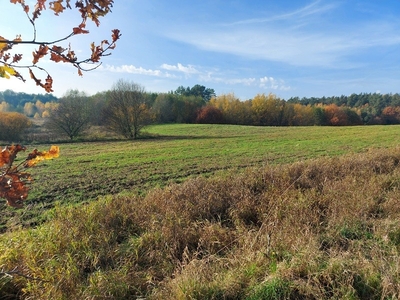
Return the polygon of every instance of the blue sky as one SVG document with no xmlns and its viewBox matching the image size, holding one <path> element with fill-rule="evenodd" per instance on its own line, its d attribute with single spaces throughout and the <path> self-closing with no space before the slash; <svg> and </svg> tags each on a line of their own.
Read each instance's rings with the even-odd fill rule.
<svg viewBox="0 0 400 300">
<path fill-rule="evenodd" d="M 53 75 L 55 95 L 60 97 L 67 89 L 78 89 L 91 94 L 109 89 L 120 77 L 140 84 L 149 92 L 168 92 L 182 85 L 186 87 L 200 84 L 215 90 L 217 94 L 233 93 L 242 100 L 250 99 L 259 93 L 273 93 L 285 100 L 293 96 L 306 97 L 338 96 L 356 93 L 400 93 L 400 1 L 396 0 L 344 0 L 340 1 L 310 0 L 251 1 L 193 0 L 115 0 L 113 12 L 102 19 L 100 28 L 89 25 L 90 35 L 77 36 L 70 39 L 71 47 L 83 58 L 93 40 L 97 42 L 109 37 L 113 28 L 121 29 L 122 36 L 111 56 L 105 58 L 101 67 L 79 78 L 75 69 L 66 65 L 43 61 L 42 65 Z M 20 8 L 6 0 L 1 0 L 0 7 L 2 14 L 0 21 L 0 37 L 13 38 L 20 33 L 24 39 L 32 39 L 32 28 Z M 48 40 L 66 35 L 80 20 L 70 12 L 56 17 L 47 9 L 37 21 L 38 40 Z M 0 81 L 0 90 L 10 89 L 32 93 L 43 93 L 42 89 L 29 80 L 24 84 L 15 79 L 4 80 Z M 15 52 L 26 53 L 26 59 L 31 59 L 32 48 L 17 46 Z"/>
</svg>

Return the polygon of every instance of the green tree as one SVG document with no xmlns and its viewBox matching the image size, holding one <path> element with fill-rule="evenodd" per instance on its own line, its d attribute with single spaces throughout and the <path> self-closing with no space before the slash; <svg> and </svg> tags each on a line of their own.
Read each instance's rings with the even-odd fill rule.
<svg viewBox="0 0 400 300">
<path fill-rule="evenodd" d="M 111 130 L 129 139 L 136 139 L 139 135 L 142 129 L 151 122 L 152 118 L 149 106 L 146 101 L 146 95 L 143 87 L 138 84 L 120 79 L 107 94 L 107 100 L 103 115 L 106 126 Z"/>
<path fill-rule="evenodd" d="M 204 102 L 209 102 L 211 98 L 215 96 L 215 92 L 214 89 L 210 88 L 206 88 L 206 87 L 202 85 L 197 84 L 192 87 L 193 88 L 186 87 L 188 88 L 184 88 L 183 86 L 178 87 L 176 91 L 175 90 L 175 94 L 183 96 L 190 96 L 201 97 Z"/>
<path fill-rule="evenodd" d="M 191 96 L 186 96 L 174 93 L 163 93 L 158 95 L 152 107 L 158 123 L 194 123 L 196 119 L 198 109 L 204 105 L 204 102 L 201 97 Z"/>
<path fill-rule="evenodd" d="M 177 110 L 178 108 L 177 104 L 179 100 L 179 96 L 177 94 L 167 93 L 162 93 L 157 96 L 152 107 L 156 116 L 157 123 L 173 123 L 177 122 L 178 118 Z"/>
<path fill-rule="evenodd" d="M 92 115 L 92 103 L 86 94 L 77 90 L 69 90 L 60 100 L 58 106 L 51 111 L 46 123 L 47 127 L 51 130 L 68 136 L 71 140 L 81 135 L 84 130 L 88 128 Z"/>
</svg>

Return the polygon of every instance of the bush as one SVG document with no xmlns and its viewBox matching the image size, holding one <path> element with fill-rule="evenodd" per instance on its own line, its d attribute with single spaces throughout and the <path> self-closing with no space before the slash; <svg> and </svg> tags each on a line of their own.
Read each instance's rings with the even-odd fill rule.
<svg viewBox="0 0 400 300">
<path fill-rule="evenodd" d="M 11 142 L 20 141 L 22 136 L 23 132 L 32 125 L 30 121 L 27 117 L 22 114 L 15 112 L 0 112 L 0 140 Z"/>
<path fill-rule="evenodd" d="M 196 121 L 196 123 L 205 124 L 218 124 L 222 123 L 223 119 L 223 115 L 221 111 L 217 108 L 212 106 L 206 106 L 199 109 L 199 110 L 197 114 Z"/>
</svg>

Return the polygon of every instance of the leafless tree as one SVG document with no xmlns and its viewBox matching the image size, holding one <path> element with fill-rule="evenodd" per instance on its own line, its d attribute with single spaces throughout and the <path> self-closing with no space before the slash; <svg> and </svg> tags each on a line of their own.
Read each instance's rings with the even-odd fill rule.
<svg viewBox="0 0 400 300">
<path fill-rule="evenodd" d="M 47 121 L 47 127 L 56 132 L 67 135 L 71 140 L 79 136 L 89 125 L 92 115 L 92 103 L 89 97 L 84 92 L 80 92 L 77 90 L 70 90 L 60 99 L 58 107 L 50 112 L 50 115 Z"/>
<path fill-rule="evenodd" d="M 151 119 L 149 106 L 146 103 L 146 95 L 143 87 L 138 84 L 120 79 L 120 80 L 116 82 L 112 88 L 107 94 L 107 102 L 103 114 L 106 125 L 109 129 L 129 139 L 135 139 L 139 136 L 140 132 L 145 126 L 149 124 Z"/>
</svg>

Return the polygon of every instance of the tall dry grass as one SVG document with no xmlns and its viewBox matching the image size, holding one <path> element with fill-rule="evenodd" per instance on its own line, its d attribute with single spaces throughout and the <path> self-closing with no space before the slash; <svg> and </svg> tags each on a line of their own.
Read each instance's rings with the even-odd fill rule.
<svg viewBox="0 0 400 300">
<path fill-rule="evenodd" d="M 147 299 L 396 299 L 400 297 L 400 222 L 399 190 L 400 186 L 400 149 L 383 149 L 353 155 L 300 162 L 290 165 L 248 169 L 244 173 L 225 175 L 208 179 L 200 178 L 190 180 L 182 184 L 152 191 L 145 197 L 130 195 L 116 195 L 103 198 L 93 203 L 69 208 L 61 207 L 56 210 L 51 221 L 35 229 L 9 232 L 0 237 L 0 267 L 3 271 L 14 270 L 13 277 L 3 275 L 0 281 L 0 294 L 3 299 L 131 299 L 143 297 Z"/>
</svg>

